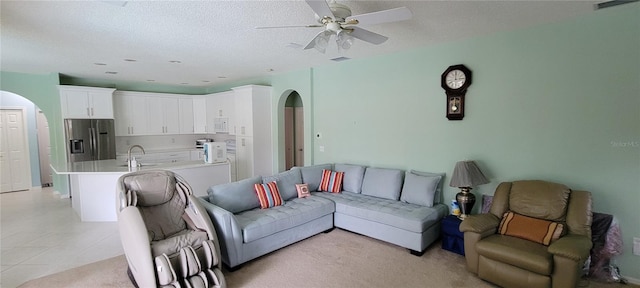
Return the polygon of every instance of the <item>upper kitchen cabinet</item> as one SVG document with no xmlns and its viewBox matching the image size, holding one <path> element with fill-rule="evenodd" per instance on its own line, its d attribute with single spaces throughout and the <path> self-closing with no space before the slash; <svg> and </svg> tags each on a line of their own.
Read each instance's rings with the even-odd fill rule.
<svg viewBox="0 0 640 288">
<path fill-rule="evenodd" d="M 148 96 L 146 101 L 147 103 L 147 125 L 148 133 L 152 135 L 176 134 L 180 134 L 180 124 L 179 101 L 177 97 L 152 96 Z"/>
<path fill-rule="evenodd" d="M 64 119 L 114 119 L 113 96 L 114 89 L 78 86 L 58 85 L 61 103 L 62 115 Z"/>
<path fill-rule="evenodd" d="M 193 103 L 193 112 L 194 134 L 207 134 L 207 102 L 206 98 L 202 97 L 194 97 L 192 101 Z"/>
<path fill-rule="evenodd" d="M 182 97 L 178 99 L 179 103 L 179 115 L 180 113 L 179 130 L 180 134 L 195 134 L 195 125 L 194 121 L 195 117 L 194 112 L 194 99 L 191 97 Z"/>
<path fill-rule="evenodd" d="M 232 135 L 236 135 L 235 124 L 235 107 L 234 92 L 231 91 L 216 93 L 207 95 L 206 102 L 207 112 L 206 116 L 207 126 L 208 133 L 226 133 Z"/>
<path fill-rule="evenodd" d="M 134 92 L 120 91 L 115 91 L 114 96 L 115 136 L 122 136 L 147 135 L 146 118 L 146 96 Z"/>
</svg>

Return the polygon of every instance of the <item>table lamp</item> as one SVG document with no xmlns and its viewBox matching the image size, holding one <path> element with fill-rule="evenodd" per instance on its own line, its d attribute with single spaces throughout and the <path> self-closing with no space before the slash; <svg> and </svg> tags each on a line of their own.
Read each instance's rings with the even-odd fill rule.
<svg viewBox="0 0 640 288">
<path fill-rule="evenodd" d="M 461 215 L 458 217 L 463 220 L 471 213 L 472 208 L 475 203 L 476 199 L 474 194 L 470 192 L 473 186 L 489 183 L 489 182 L 482 172 L 478 167 L 474 161 L 458 161 L 455 166 L 449 186 L 454 187 L 458 187 L 462 190 L 456 194 L 456 200 L 461 210 Z"/>
</svg>

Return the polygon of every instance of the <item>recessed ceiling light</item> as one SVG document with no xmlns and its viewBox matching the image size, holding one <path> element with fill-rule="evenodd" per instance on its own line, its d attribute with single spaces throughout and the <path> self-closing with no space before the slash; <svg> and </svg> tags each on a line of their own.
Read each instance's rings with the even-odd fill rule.
<svg viewBox="0 0 640 288">
<path fill-rule="evenodd" d="M 96 62 L 95 64 L 94 62 L 94 65 L 103 66 L 108 65 L 105 63 Z"/>
<path fill-rule="evenodd" d="M 145 81 L 149 82 L 155 82 L 155 80 L 151 79 L 149 79 Z"/>
<path fill-rule="evenodd" d="M 224 76 L 219 76 L 216 78 L 221 79 L 225 79 L 228 77 Z"/>
<path fill-rule="evenodd" d="M 336 62 L 340 62 L 348 60 L 352 59 L 351 58 L 345 57 L 336 57 L 338 58 L 329 59 Z"/>
<path fill-rule="evenodd" d="M 172 60 L 168 62 L 174 64 L 179 64 L 183 62 L 176 60 Z"/>
<path fill-rule="evenodd" d="M 137 62 L 137 60 L 133 59 L 124 59 L 124 61 L 129 62 Z"/>
<path fill-rule="evenodd" d="M 118 72 L 114 71 L 107 71 L 104 73 L 109 74 L 118 74 Z"/>
<path fill-rule="evenodd" d="M 267 72 L 274 72 L 274 69 L 270 68 L 271 69 L 267 69 Z"/>
<path fill-rule="evenodd" d="M 212 81 L 206 80 L 201 81 L 205 83 L 209 83 Z"/>
<path fill-rule="evenodd" d="M 182 82 L 184 83 L 179 83 L 182 85 L 187 85 L 190 83 Z"/>
</svg>

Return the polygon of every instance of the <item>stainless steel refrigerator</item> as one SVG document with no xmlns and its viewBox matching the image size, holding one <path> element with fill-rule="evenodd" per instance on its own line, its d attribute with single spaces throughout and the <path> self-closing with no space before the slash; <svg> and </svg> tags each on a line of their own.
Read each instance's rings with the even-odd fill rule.
<svg viewBox="0 0 640 288">
<path fill-rule="evenodd" d="M 65 119 L 65 135 L 67 146 L 67 158 L 69 162 L 75 162 L 99 160 L 112 159 L 116 158 L 114 119 Z"/>
</svg>

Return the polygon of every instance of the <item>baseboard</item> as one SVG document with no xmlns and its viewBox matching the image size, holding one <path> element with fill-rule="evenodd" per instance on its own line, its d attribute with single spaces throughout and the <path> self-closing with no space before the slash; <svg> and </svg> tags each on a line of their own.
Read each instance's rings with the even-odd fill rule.
<svg viewBox="0 0 640 288">
<path fill-rule="evenodd" d="M 54 189 L 53 194 L 58 196 L 61 199 L 66 199 L 70 198 L 70 195 L 68 194 L 61 194 L 59 191 L 55 190 Z"/>
<path fill-rule="evenodd" d="M 633 278 L 626 276 L 623 275 L 622 277 L 626 280 L 628 281 L 628 283 L 636 285 L 640 285 L 640 279 Z"/>
</svg>

